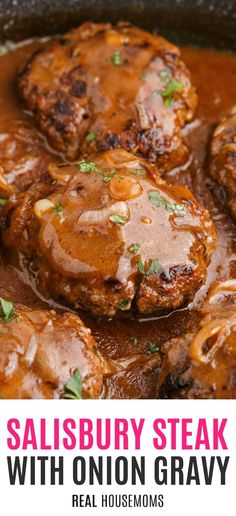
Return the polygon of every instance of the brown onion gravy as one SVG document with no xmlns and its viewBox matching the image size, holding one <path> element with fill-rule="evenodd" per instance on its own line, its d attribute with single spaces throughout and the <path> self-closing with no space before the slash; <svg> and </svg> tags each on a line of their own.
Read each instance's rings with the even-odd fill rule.
<svg viewBox="0 0 236 516">
<path fill-rule="evenodd" d="M 119 361 L 123 369 L 104 382 L 103 397 L 124 398 L 150 398 L 156 396 L 156 384 L 159 372 L 160 357 L 158 353 L 149 353 L 150 343 L 155 343 L 159 346 L 171 337 L 176 337 L 195 328 L 199 320 L 198 305 L 212 281 L 236 278 L 236 229 L 230 218 L 223 208 L 224 193 L 213 184 L 207 174 L 207 159 L 209 143 L 213 129 L 223 115 L 229 113 L 236 105 L 236 56 L 220 52 L 190 48 L 182 48 L 183 59 L 192 73 L 193 82 L 197 88 L 199 103 L 195 119 L 184 131 L 187 143 L 191 150 L 191 159 L 187 167 L 172 171 L 167 178 L 170 183 L 188 185 L 198 200 L 210 211 L 218 233 L 218 246 L 209 268 L 207 283 L 198 293 L 190 307 L 181 309 L 171 313 L 149 318 L 140 317 L 134 314 L 124 314 L 111 320 L 96 319 L 87 313 L 79 313 L 85 324 L 90 327 L 99 349 L 103 355 Z M 23 175 L 29 178 L 36 177 L 49 162 L 62 161 L 63 156 L 50 149 L 45 139 L 39 132 L 31 115 L 25 111 L 17 95 L 16 80 L 17 71 L 27 59 L 34 49 L 42 45 L 42 41 L 36 40 L 24 44 L 0 58 L 0 156 L 7 155 L 7 163 L 0 162 L 9 176 L 9 182 L 21 188 Z M 49 305 L 57 309 L 57 305 L 51 300 L 47 301 L 39 297 L 33 285 L 27 284 L 27 279 L 9 263 L 6 251 L 2 249 L 0 268 L 0 296 L 15 302 L 19 302 L 31 307 L 45 307 Z M 31 171 L 33 167 L 34 172 L 32 177 Z"/>
</svg>

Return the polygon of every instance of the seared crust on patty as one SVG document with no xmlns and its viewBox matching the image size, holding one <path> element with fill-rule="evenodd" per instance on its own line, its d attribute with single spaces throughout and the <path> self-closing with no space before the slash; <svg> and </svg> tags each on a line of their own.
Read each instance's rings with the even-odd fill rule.
<svg viewBox="0 0 236 516">
<path fill-rule="evenodd" d="M 31 309 L 20 305 L 15 305 L 13 317 L 7 323 L 0 319 L 0 392 L 1 398 L 61 398 L 65 392 L 65 386 L 72 376 L 78 371 L 81 379 L 81 395 L 85 398 L 98 398 L 102 390 L 103 374 L 105 370 L 105 364 L 96 351 L 96 345 L 89 329 L 85 327 L 79 317 L 69 313 L 57 314 L 52 310 Z"/>
<path fill-rule="evenodd" d="M 207 211 L 201 208 L 188 189 L 178 186 L 173 187 L 160 180 L 156 182 L 158 175 L 156 168 L 148 162 L 122 150 L 116 150 L 95 156 L 89 161 L 83 160 L 74 165 L 50 166 L 48 180 L 29 189 L 26 194 L 12 197 L 5 209 L 5 228 L 3 232 L 3 243 L 25 257 L 29 268 L 37 273 L 37 282 L 55 297 L 62 297 L 73 306 L 85 308 L 98 315 L 112 316 L 119 310 L 129 310 L 132 304 L 142 313 L 154 313 L 161 310 L 177 308 L 194 297 L 195 293 L 205 281 L 207 266 L 215 246 L 216 237 L 214 227 Z"/>
<path fill-rule="evenodd" d="M 210 173 L 214 180 L 216 180 L 218 184 L 224 188 L 226 194 L 225 203 L 229 210 L 234 221 L 236 221 L 236 116 L 235 114 L 230 117 L 223 120 L 220 125 L 218 125 L 214 132 L 211 144 L 210 155 Z"/>
<path fill-rule="evenodd" d="M 109 24 L 101 24 L 85 23 L 78 28 L 69 32 L 59 39 L 48 42 L 42 49 L 35 52 L 19 75 L 19 90 L 28 108 L 34 113 L 41 128 L 56 149 L 63 152 L 70 160 L 86 153 L 100 152 L 115 148 L 121 148 L 144 156 L 153 161 L 158 160 L 160 170 L 168 170 L 185 161 L 187 156 L 187 150 L 182 141 L 180 130 L 193 117 L 197 100 L 195 89 L 191 83 L 189 72 L 181 59 L 179 49 L 163 38 L 149 33 L 125 23 L 121 23 L 114 27 Z"/>
<path fill-rule="evenodd" d="M 217 399 L 221 398 L 236 399 L 236 353 L 235 349 L 236 335 L 236 280 L 229 280 L 212 286 L 206 299 L 201 308 L 203 317 L 199 327 L 196 332 L 172 339 L 164 344 L 161 349 L 162 362 L 157 395 L 162 398 L 201 399 Z"/>
</svg>

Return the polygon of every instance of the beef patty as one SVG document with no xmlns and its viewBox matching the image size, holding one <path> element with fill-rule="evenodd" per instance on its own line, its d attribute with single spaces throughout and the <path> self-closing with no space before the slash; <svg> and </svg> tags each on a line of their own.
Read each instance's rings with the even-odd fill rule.
<svg viewBox="0 0 236 516">
<path fill-rule="evenodd" d="M 70 313 L 58 314 L 51 310 L 46 311 L 37 309 L 30 309 L 20 305 L 15 305 L 7 319 L 0 318 L 0 397 L 9 399 L 40 398 L 78 397 L 91 398 L 98 398 L 102 390 L 103 374 L 105 370 L 105 363 L 96 352 L 95 342 L 91 335 L 90 330 L 85 327 L 80 318 Z"/>
<path fill-rule="evenodd" d="M 109 24 L 100 24 L 86 23 L 56 40 L 48 42 L 41 50 L 37 50 L 20 73 L 19 80 L 19 89 L 27 107 L 33 112 L 42 130 L 56 149 L 63 152 L 69 160 L 74 159 L 87 152 L 104 151 L 115 148 L 121 148 L 146 157 L 152 161 L 157 161 L 161 170 L 168 170 L 185 161 L 187 156 L 187 150 L 182 141 L 180 130 L 193 117 L 197 100 L 195 89 L 192 85 L 189 72 L 181 59 L 179 49 L 160 36 L 153 35 L 126 23 L 121 23 L 114 27 Z"/>
<path fill-rule="evenodd" d="M 158 177 L 158 172 L 154 165 L 123 150 L 114 150 L 94 157 L 90 160 L 82 160 L 72 165 L 50 166 L 48 179 L 31 187 L 26 193 L 12 196 L 5 208 L 3 235 L 3 243 L 25 257 L 28 269 L 36 273 L 38 284 L 55 298 L 62 297 L 72 306 L 85 308 L 98 315 L 112 316 L 119 310 L 129 310 L 133 303 L 141 313 L 149 314 L 165 309 L 177 308 L 187 301 L 192 300 L 196 292 L 205 280 L 207 266 L 215 246 L 216 234 L 208 212 L 199 205 L 189 190 L 185 187 L 168 185 Z"/>
</svg>

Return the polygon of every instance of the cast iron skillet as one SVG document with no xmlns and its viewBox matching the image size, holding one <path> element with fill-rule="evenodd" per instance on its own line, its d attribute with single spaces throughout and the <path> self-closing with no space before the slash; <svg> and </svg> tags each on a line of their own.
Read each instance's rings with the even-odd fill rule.
<svg viewBox="0 0 236 516">
<path fill-rule="evenodd" d="M 122 19 L 130 21 L 137 25 L 150 30 L 157 30 L 177 43 L 198 45 L 232 50 L 236 50 L 236 0 L 0 0 L 0 40 L 9 39 L 18 40 L 39 35 L 44 35 L 62 32 L 86 20 L 99 21 L 110 21 L 115 22 Z"/>
</svg>

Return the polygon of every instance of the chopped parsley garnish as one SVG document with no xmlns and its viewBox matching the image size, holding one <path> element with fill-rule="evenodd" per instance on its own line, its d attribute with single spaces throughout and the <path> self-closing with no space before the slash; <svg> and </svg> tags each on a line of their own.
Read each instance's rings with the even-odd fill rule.
<svg viewBox="0 0 236 516">
<path fill-rule="evenodd" d="M 86 137 L 87 138 L 85 138 L 87 142 L 91 142 L 95 140 L 97 136 L 96 132 L 89 132 Z"/>
<path fill-rule="evenodd" d="M 159 260 L 155 259 L 156 260 L 153 260 L 147 272 L 146 273 L 147 275 L 156 274 L 160 271 L 160 265 Z"/>
<path fill-rule="evenodd" d="M 93 162 L 87 162 L 84 160 L 79 161 L 76 165 L 82 173 L 89 173 L 94 172 L 102 177 L 105 183 L 107 183 L 111 181 L 112 177 L 116 174 L 116 170 L 114 169 L 111 170 L 107 172 L 103 172 L 101 168 L 97 167 L 95 163 Z"/>
<path fill-rule="evenodd" d="M 149 199 L 152 205 L 156 207 L 161 207 L 165 206 L 166 202 L 166 200 L 162 197 L 161 197 L 159 192 L 157 191 L 149 191 L 148 194 Z"/>
<path fill-rule="evenodd" d="M 59 180 L 58 182 L 58 179 L 54 179 L 52 183 L 54 185 L 58 184 Z"/>
<path fill-rule="evenodd" d="M 82 160 L 77 163 L 76 164 L 80 171 L 81 172 L 87 173 L 92 172 L 97 170 L 96 164 L 93 162 L 87 162 L 84 160 Z"/>
<path fill-rule="evenodd" d="M 128 218 L 124 216 L 121 216 L 117 214 L 114 214 L 109 216 L 109 220 L 119 225 L 125 225 L 125 224 L 128 220 Z"/>
<path fill-rule="evenodd" d="M 161 71 L 159 75 L 162 80 L 171 79 L 172 75 L 171 69 L 167 68 L 165 68 L 165 69 Z"/>
<path fill-rule="evenodd" d="M 158 344 L 154 343 L 153 344 L 152 342 L 148 344 L 147 354 L 152 354 L 157 352 L 160 351 L 160 348 Z"/>
<path fill-rule="evenodd" d="M 182 207 L 179 207 L 183 205 L 176 205 L 175 211 L 177 211 L 178 216 L 184 217 L 186 215 L 186 211 L 181 208 Z"/>
<path fill-rule="evenodd" d="M 129 252 L 135 254 L 137 254 L 138 253 L 141 246 L 139 245 L 141 244 L 132 244 L 129 248 Z"/>
<path fill-rule="evenodd" d="M 67 382 L 64 387 L 64 392 L 62 397 L 65 399 L 81 400 L 82 398 L 82 379 L 79 370 L 77 370 L 74 374 Z"/>
<path fill-rule="evenodd" d="M 118 50 L 116 50 L 112 55 L 111 60 L 113 64 L 117 66 L 121 66 L 123 64 L 123 60 L 121 54 L 122 53 Z"/>
<path fill-rule="evenodd" d="M 0 206 L 5 206 L 7 204 L 8 200 L 9 199 L 6 199 L 0 198 Z"/>
<path fill-rule="evenodd" d="M 161 207 L 165 207 L 166 210 L 171 213 L 175 213 L 178 216 L 184 217 L 186 215 L 186 211 L 184 209 L 184 205 L 182 204 L 176 204 L 172 203 L 163 197 L 162 197 L 158 191 L 149 191 L 148 194 L 149 199 L 152 205 L 158 208 Z"/>
<path fill-rule="evenodd" d="M 113 177 L 116 173 L 116 170 L 112 169 L 114 170 L 110 170 L 112 171 L 106 173 L 99 170 L 100 171 L 97 171 L 98 174 L 102 176 L 105 183 L 109 183 Z"/>
<path fill-rule="evenodd" d="M 2 310 L 0 312 L 0 316 L 4 321 L 6 323 L 10 322 L 15 315 L 13 303 L 4 299 L 5 298 L 0 297 L 0 301 Z"/>
<path fill-rule="evenodd" d="M 146 275 L 157 274 L 160 270 L 160 264 L 158 259 L 153 260 L 147 271 L 146 272 L 145 267 L 141 259 L 140 259 L 137 264 L 138 265 L 138 269 L 141 274 Z"/>
<path fill-rule="evenodd" d="M 128 306 L 130 302 L 128 299 L 125 299 L 124 301 L 123 299 L 119 305 L 119 307 L 121 310 L 125 310 Z"/>
<path fill-rule="evenodd" d="M 134 254 L 137 254 L 140 249 L 141 246 L 139 245 L 141 244 L 135 243 L 131 245 L 128 250 L 130 250 L 128 251 Z"/>
<path fill-rule="evenodd" d="M 131 173 L 137 175 L 145 175 L 146 173 L 146 171 L 142 169 L 134 169 L 130 170 Z"/>
<path fill-rule="evenodd" d="M 175 79 L 171 74 L 171 70 L 167 69 L 160 72 L 160 78 L 167 81 L 165 87 L 165 89 L 156 91 L 157 94 L 162 96 L 164 100 L 164 105 L 167 107 L 171 106 L 174 96 L 175 93 L 182 90 L 184 86 L 183 83 Z"/>
<path fill-rule="evenodd" d="M 138 265 L 138 269 L 140 273 L 144 275 L 146 274 L 145 270 L 144 265 L 141 259 L 140 259 L 137 264 Z"/>
<path fill-rule="evenodd" d="M 57 201 L 55 204 L 54 211 L 56 211 L 60 217 L 63 215 L 63 209 L 62 205 L 60 201 Z"/>
<path fill-rule="evenodd" d="M 146 71 L 145 71 L 141 74 L 140 78 L 141 80 L 145 80 L 148 76 L 150 72 Z"/>
</svg>

